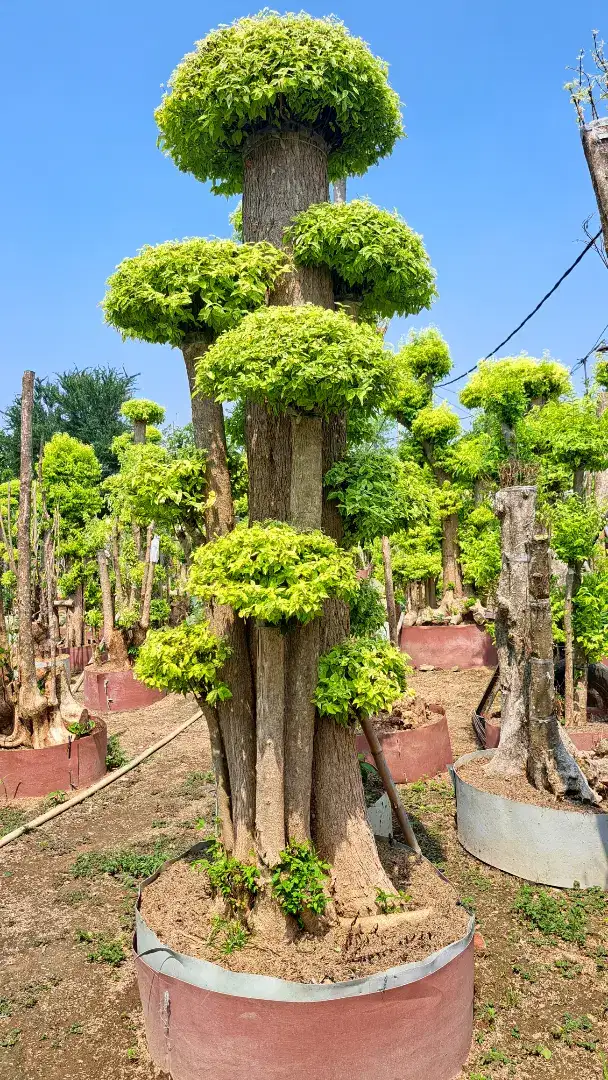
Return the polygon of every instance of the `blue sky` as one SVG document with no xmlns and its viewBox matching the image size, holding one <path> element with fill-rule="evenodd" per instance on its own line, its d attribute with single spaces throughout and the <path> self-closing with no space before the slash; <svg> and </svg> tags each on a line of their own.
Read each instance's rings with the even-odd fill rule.
<svg viewBox="0 0 608 1080">
<path fill-rule="evenodd" d="M 257 9 L 241 2 L 108 0 L 101 6 L 74 0 L 0 2 L 0 51 L 3 75 L 3 165 L 0 175 L 3 257 L 0 264 L 0 409 L 17 393 L 26 366 L 45 376 L 70 367 L 109 363 L 140 373 L 139 392 L 166 405 L 168 422 L 185 423 L 189 418 L 189 400 L 181 355 L 167 348 L 125 342 L 103 323 L 98 304 L 113 265 L 145 244 L 191 235 L 229 235 L 227 215 L 233 205 L 177 170 L 157 149 L 153 113 L 164 83 L 183 54 L 211 28 Z M 349 185 L 349 197 L 364 193 L 384 207 L 396 207 L 423 236 L 437 271 L 440 298 L 430 314 L 415 320 L 394 320 L 387 338 L 396 343 L 410 325 L 438 324 L 450 342 L 457 375 L 490 350 L 517 324 L 580 251 L 583 220 L 596 209 L 572 108 L 562 88 L 570 65 L 596 26 L 608 37 L 608 21 L 598 0 L 573 4 L 562 1 L 431 0 L 425 4 L 354 0 L 326 5 L 315 0 L 305 6 L 314 16 L 333 12 L 390 64 L 390 80 L 404 101 L 407 135 L 389 159 Z M 545 349 L 568 365 L 589 349 L 608 320 L 607 271 L 592 251 L 540 314 L 515 339 L 510 349 L 538 355 Z"/>
</svg>

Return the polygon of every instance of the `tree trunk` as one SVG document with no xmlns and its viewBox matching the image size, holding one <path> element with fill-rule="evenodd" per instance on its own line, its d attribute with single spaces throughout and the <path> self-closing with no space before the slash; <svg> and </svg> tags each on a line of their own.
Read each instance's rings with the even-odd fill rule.
<svg viewBox="0 0 608 1080">
<path fill-rule="evenodd" d="M 594 493 L 596 501 L 602 505 L 608 505 L 608 470 L 602 470 L 594 474 Z M 608 408 L 608 392 L 603 391 L 598 396 L 597 407 L 598 415 L 601 417 Z"/>
<path fill-rule="evenodd" d="M 526 767 L 528 751 L 528 735 L 526 717 L 529 622 L 528 595 L 528 550 L 534 534 L 536 511 L 536 488 L 529 486 L 500 489 L 495 496 L 494 507 L 501 524 L 502 567 L 498 586 L 495 628 L 500 674 L 501 708 L 501 727 L 500 744 L 488 768 L 488 772 L 506 776 L 518 776 Z"/>
<path fill-rule="evenodd" d="M 30 531 L 32 508 L 32 420 L 35 374 L 27 370 L 23 375 L 21 405 L 21 447 L 20 466 L 17 559 L 17 606 L 19 622 L 18 639 L 19 694 L 18 701 L 18 716 L 14 733 L 16 742 L 28 742 L 35 734 L 36 729 L 46 721 L 47 704 L 37 685 L 34 642 L 32 624 L 31 560 Z M 30 734 L 27 738 L 24 728 Z"/>
<path fill-rule="evenodd" d="M 460 569 L 458 561 L 458 547 L 457 543 L 458 531 L 458 514 L 450 514 L 443 518 L 442 525 L 442 559 L 443 593 L 451 589 L 455 597 L 462 597 L 463 591 Z"/>
<path fill-rule="evenodd" d="M 567 571 L 564 604 L 564 624 L 565 646 L 564 654 L 565 662 L 565 689 L 564 704 L 565 722 L 567 726 L 572 726 L 574 721 L 574 643 L 573 620 L 573 593 L 574 571 L 573 567 L 568 567 Z"/>
<path fill-rule="evenodd" d="M 107 556 L 104 549 L 100 549 L 97 553 L 98 570 L 102 597 L 102 606 L 103 620 L 102 635 L 107 648 L 109 648 L 114 629 L 114 612 L 111 585 L 107 561 Z"/>
<path fill-rule="evenodd" d="M 145 568 L 142 584 L 140 614 L 139 624 L 141 629 L 147 633 L 150 621 L 150 609 L 152 593 L 155 564 L 151 562 L 151 549 L 154 532 L 154 521 L 148 525 L 146 539 Z"/>
<path fill-rule="evenodd" d="M 196 370 L 196 361 L 207 349 L 212 340 L 210 335 L 205 338 L 200 331 L 183 342 L 182 349 L 189 383 L 195 446 L 206 453 L 206 478 L 209 493 L 214 492 L 213 504 L 205 511 L 205 518 L 207 537 L 220 536 L 231 530 L 234 524 L 234 517 L 230 478 L 227 462 L 225 427 L 222 405 L 210 398 L 194 394 Z"/>
<path fill-rule="evenodd" d="M 82 582 L 79 582 L 73 595 L 73 606 L 71 610 L 71 626 L 72 644 L 76 647 L 81 647 L 84 643 L 84 590 Z"/>
<path fill-rule="evenodd" d="M 228 853 L 234 853 L 234 833 L 231 809 L 230 781 L 227 762 L 218 717 L 215 709 L 210 707 L 204 698 L 197 697 L 197 702 L 206 719 L 210 739 L 212 762 L 216 779 L 217 801 L 217 816 L 219 820 L 221 839 L 222 844 Z"/>
<path fill-rule="evenodd" d="M 285 679 L 284 638 L 280 631 L 274 627 L 262 625 L 257 628 L 256 697 L 257 745 L 256 778 L 256 829 L 259 854 L 265 866 L 269 868 L 277 863 L 281 852 L 285 847 L 284 738 Z"/>
<path fill-rule="evenodd" d="M 120 613 L 126 605 L 126 600 L 123 585 L 120 563 L 119 532 L 117 523 L 115 523 L 112 530 L 112 549 L 113 565 L 115 577 L 115 594 L 116 614 Z"/>
<path fill-rule="evenodd" d="M 398 643 L 397 624 L 398 624 L 394 593 L 390 542 L 388 536 L 382 536 L 382 552 L 384 572 L 386 604 L 389 630 L 389 636 L 391 643 L 397 647 Z"/>
<path fill-rule="evenodd" d="M 135 420 L 133 423 L 133 442 L 136 444 L 145 444 L 146 440 L 146 429 L 147 425 L 145 421 Z"/>
<path fill-rule="evenodd" d="M 333 182 L 333 201 L 337 204 L 342 204 L 346 202 L 346 198 L 347 182 L 346 177 Z"/>
<path fill-rule="evenodd" d="M 581 126 L 581 135 L 583 147 L 593 186 L 599 212 L 605 246 L 608 251 L 608 117 L 601 117 Z"/>
</svg>

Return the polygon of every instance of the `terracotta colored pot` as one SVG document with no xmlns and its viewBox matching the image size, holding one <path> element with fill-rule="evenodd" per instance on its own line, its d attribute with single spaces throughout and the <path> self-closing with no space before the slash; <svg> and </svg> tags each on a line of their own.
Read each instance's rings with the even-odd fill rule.
<svg viewBox="0 0 608 1080">
<path fill-rule="evenodd" d="M 85 645 L 83 646 L 69 648 L 69 654 L 72 672 L 76 674 L 82 672 L 92 658 L 93 652 L 93 645 Z"/>
<path fill-rule="evenodd" d="M 445 770 L 453 760 L 453 756 L 445 711 L 441 705 L 429 705 L 429 709 L 439 714 L 437 721 L 420 727 L 379 735 L 381 746 L 395 783 L 410 783 L 422 777 L 430 777 Z M 364 735 L 358 735 L 356 741 L 357 751 L 365 755 L 370 764 L 375 764 Z"/>
<path fill-rule="evenodd" d="M 28 749 L 0 750 L 0 775 L 1 793 L 7 800 L 28 797 L 42 797 L 54 791 L 68 791 L 88 787 L 106 774 L 107 729 L 103 720 L 94 717 L 95 728 L 92 734 L 72 740 L 68 743 L 37 750 Z"/>
<path fill-rule="evenodd" d="M 598 743 L 603 739 L 608 738 L 608 722 L 603 730 L 596 728 L 589 730 L 566 729 L 575 747 L 579 750 L 584 751 L 593 750 Z M 485 748 L 492 749 L 498 747 L 500 738 L 501 725 L 485 720 Z"/>
<path fill-rule="evenodd" d="M 414 666 L 431 665 L 439 669 L 449 669 L 456 666 L 465 669 L 485 666 L 490 667 L 496 666 L 498 662 L 496 650 L 490 635 L 472 623 L 454 626 L 450 625 L 429 625 L 402 627 L 400 638 L 400 649 L 409 655 Z"/>
<path fill-rule="evenodd" d="M 166 696 L 165 692 L 149 688 L 136 679 L 132 671 L 109 671 L 104 673 L 103 669 L 86 667 L 84 679 L 84 703 L 87 708 L 95 712 L 114 712 L 134 710 L 148 706 L 160 700 Z"/>
<path fill-rule="evenodd" d="M 216 964 L 178 954 L 161 943 L 136 912 L 135 960 L 149 1051 L 156 1066 L 174 1080 L 232 1080 L 244 1073 L 248 1080 L 416 1080 L 449 1080 L 459 1074 L 469 1051 L 472 1032 L 474 955 L 473 950 L 474 919 L 465 937 L 418 963 L 405 964 L 369 977 L 336 984 L 302 984 L 264 976 L 231 972 Z"/>
</svg>

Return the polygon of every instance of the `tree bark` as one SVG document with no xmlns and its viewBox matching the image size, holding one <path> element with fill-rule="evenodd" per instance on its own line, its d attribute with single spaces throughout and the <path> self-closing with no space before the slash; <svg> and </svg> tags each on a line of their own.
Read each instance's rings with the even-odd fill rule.
<svg viewBox="0 0 608 1080">
<path fill-rule="evenodd" d="M 155 564 L 151 560 L 151 547 L 154 534 L 154 521 L 148 525 L 146 539 L 145 570 L 142 585 L 140 616 L 139 624 L 142 631 L 147 632 L 150 622 L 150 609 L 153 585 Z"/>
<path fill-rule="evenodd" d="M 264 625 L 257 627 L 257 638 L 258 646 L 256 668 L 257 693 L 256 697 L 257 745 L 256 776 L 256 829 L 259 854 L 264 865 L 269 868 L 279 861 L 280 852 L 285 848 L 284 735 L 285 681 L 284 638 L 280 631 L 274 627 Z"/>
<path fill-rule="evenodd" d="M 210 707 L 204 698 L 197 697 L 197 702 L 206 719 L 210 739 L 212 762 L 216 779 L 217 801 L 217 815 L 220 824 L 221 842 L 228 853 L 234 853 L 234 831 L 232 819 L 230 785 L 229 772 L 218 717 L 215 709 Z"/>
<path fill-rule="evenodd" d="M 47 703 L 37 686 L 34 643 L 32 627 L 31 559 L 30 532 L 32 509 L 32 420 L 35 374 L 30 370 L 23 374 L 21 405 L 21 445 L 17 552 L 17 607 L 19 620 L 18 645 L 19 690 L 17 719 L 14 734 L 17 742 L 29 741 L 25 734 L 24 727 L 28 731 L 30 740 L 34 735 L 36 728 L 45 723 L 47 712 Z"/>
<path fill-rule="evenodd" d="M 442 525 L 442 563 L 443 589 L 444 593 L 449 590 L 453 591 L 454 596 L 460 598 L 463 594 L 462 582 L 458 560 L 458 546 L 457 542 L 458 532 L 458 514 L 450 514 L 443 518 Z"/>
<path fill-rule="evenodd" d="M 574 570 L 571 566 L 567 570 L 564 603 L 564 627 L 565 645 L 564 649 L 565 671 L 564 712 L 566 725 L 572 726 L 574 721 L 574 643 L 573 620 L 573 592 Z"/>
<path fill-rule="evenodd" d="M 113 565 L 115 577 L 115 601 L 117 614 L 124 609 L 126 602 L 123 585 L 120 563 L 119 533 L 117 523 L 115 523 L 112 530 L 112 551 Z"/>
<path fill-rule="evenodd" d="M 146 438 L 146 431 L 147 425 L 145 421 L 135 420 L 133 423 L 133 442 L 136 444 L 145 444 Z"/>
<path fill-rule="evenodd" d="M 102 634 L 107 648 L 109 648 L 110 643 L 114 629 L 114 612 L 111 585 L 107 561 L 107 556 L 104 548 L 97 551 L 97 557 L 100 585 L 102 596 L 102 607 L 103 621 Z"/>
<path fill-rule="evenodd" d="M 234 516 L 230 477 L 228 468 L 224 417 L 222 405 L 210 398 L 195 394 L 196 359 L 203 355 L 211 343 L 211 335 L 205 337 L 201 330 L 184 341 L 182 348 L 190 390 L 195 446 L 206 453 L 206 476 L 208 491 L 214 495 L 213 503 L 204 511 L 207 537 L 220 536 L 231 530 L 234 524 Z"/>
<path fill-rule="evenodd" d="M 79 582 L 73 595 L 73 606 L 71 610 L 71 632 L 72 644 L 76 647 L 81 647 L 84 643 L 84 590 L 82 582 Z"/>
<path fill-rule="evenodd" d="M 583 147 L 593 186 L 599 212 L 605 246 L 608 251 L 608 117 L 601 117 L 581 126 L 581 135 Z"/>
<path fill-rule="evenodd" d="M 501 708 L 501 733 L 499 746 L 488 768 L 488 772 L 506 776 L 516 776 L 526 769 L 528 750 L 528 735 L 526 718 L 528 641 L 529 631 L 528 598 L 528 549 L 533 536 L 536 514 L 536 488 L 529 486 L 501 489 L 495 496 L 494 507 L 501 524 L 502 567 L 498 586 L 495 628 L 500 674 Z"/>
<path fill-rule="evenodd" d="M 391 551 L 389 538 L 386 536 L 382 536 L 382 551 L 384 574 L 387 615 L 389 630 L 389 637 L 392 644 L 398 647 L 397 620 L 393 581 Z"/>
</svg>

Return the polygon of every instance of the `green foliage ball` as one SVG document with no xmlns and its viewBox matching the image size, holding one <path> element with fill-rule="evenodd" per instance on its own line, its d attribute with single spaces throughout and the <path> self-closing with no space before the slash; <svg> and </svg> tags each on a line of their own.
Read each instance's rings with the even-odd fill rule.
<svg viewBox="0 0 608 1080">
<path fill-rule="evenodd" d="M 392 355 L 384 349 L 381 336 L 368 325 L 354 323 L 346 314 L 307 304 L 300 306 L 270 306 L 246 316 L 237 327 L 223 335 L 198 361 L 196 387 L 199 393 L 224 401 L 251 398 L 267 405 L 279 412 L 294 408 L 311 413 L 332 414 L 354 403 L 370 411 L 381 403 L 392 384 Z"/>
<path fill-rule="evenodd" d="M 381 711 L 389 710 L 407 689 L 407 675 L 411 673 L 406 657 L 390 643 L 385 640 L 374 638 L 350 638 L 320 657 L 318 683 L 314 698 L 315 703 L 320 715 L 332 717 L 339 723 L 345 726 L 358 720 L 359 716 L 371 717 Z"/>
<path fill-rule="evenodd" d="M 575 639 L 582 648 L 589 663 L 599 663 L 608 653 L 608 569 L 604 563 L 598 571 L 585 575 L 574 599 L 573 626 Z"/>
<path fill-rule="evenodd" d="M 264 624 L 279 625 L 294 620 L 304 624 L 322 615 L 324 601 L 332 597 L 348 600 L 356 592 L 357 584 L 352 555 L 337 546 L 331 538 L 319 531 L 299 532 L 286 523 L 267 522 L 250 525 L 241 523 L 230 533 L 198 549 L 195 555 L 189 582 L 191 592 L 202 600 L 229 605 L 241 618 L 251 617 Z"/>
<path fill-rule="evenodd" d="M 571 566 L 578 565 L 592 558 L 599 534 L 605 523 L 605 514 L 592 499 L 583 499 L 576 495 L 572 495 L 554 504 L 550 511 L 551 546 L 559 559 Z"/>
<path fill-rule="evenodd" d="M 420 467 L 412 461 L 403 462 L 390 450 L 361 447 L 348 451 L 346 457 L 334 464 L 324 477 L 324 484 L 328 499 L 335 501 L 343 521 L 347 538 L 366 544 L 380 535 L 388 535 L 423 516 L 428 495 L 428 485 Z"/>
<path fill-rule="evenodd" d="M 460 431 L 460 422 L 457 416 L 446 402 L 438 406 L 428 405 L 418 413 L 411 425 L 412 436 L 421 444 L 428 442 L 435 451 L 444 448 L 457 437 Z"/>
<path fill-rule="evenodd" d="M 487 414 L 496 418 L 500 423 L 513 427 L 537 401 L 555 399 L 568 392 L 570 385 L 569 373 L 561 364 L 547 359 L 540 360 L 527 356 L 523 356 L 481 362 L 460 395 L 461 402 L 467 408 L 484 410 Z"/>
<path fill-rule="evenodd" d="M 486 595 L 494 589 L 497 584 L 502 565 L 500 524 L 490 506 L 486 503 L 469 511 L 460 525 L 458 535 L 459 552 L 464 582 L 472 585 L 477 593 Z"/>
<path fill-rule="evenodd" d="M 165 409 L 160 405 L 148 399 L 130 399 L 121 405 L 121 411 L 122 415 L 132 422 L 141 422 L 154 425 L 163 422 L 165 414 Z"/>
<path fill-rule="evenodd" d="M 121 469 L 104 483 L 112 511 L 121 521 L 128 523 L 132 520 L 143 526 L 154 520 L 158 526 L 172 527 L 179 524 L 189 525 L 194 528 L 202 528 L 204 515 L 209 496 L 204 453 L 197 451 L 182 457 L 172 457 L 164 447 L 153 444 L 130 444 L 120 454 Z"/>
<path fill-rule="evenodd" d="M 149 631 L 136 659 L 134 670 L 136 677 L 150 687 L 180 694 L 194 693 L 199 698 L 204 698 L 209 704 L 228 699 L 231 695 L 230 689 L 221 679 L 221 670 L 231 652 L 229 645 L 213 633 L 206 622 L 191 624 L 184 622 L 178 626 Z"/>
<path fill-rule="evenodd" d="M 316 19 L 304 13 L 280 15 L 269 10 L 212 31 L 183 59 L 169 80 L 169 89 L 155 115 L 161 133 L 159 144 L 181 170 L 192 173 L 199 181 L 211 180 L 214 192 L 230 195 L 243 190 L 243 153 L 248 137 L 261 130 L 303 127 L 319 134 L 329 147 L 329 179 L 365 173 L 369 167 L 391 152 L 396 140 L 403 134 L 399 100 L 387 83 L 387 65 L 373 55 L 364 41 L 351 36 L 342 23 L 333 17 Z"/>
<path fill-rule="evenodd" d="M 355 637 L 373 636 L 384 627 L 387 618 L 386 612 L 378 586 L 374 579 L 363 578 L 359 581 L 357 591 L 350 603 L 350 622 L 351 634 Z"/>
<path fill-rule="evenodd" d="M 431 384 L 444 377 L 450 372 L 452 365 L 449 347 L 437 327 L 430 326 L 419 330 L 411 329 L 399 355 L 399 359 L 404 368 L 416 378 L 425 380 Z"/>
<path fill-rule="evenodd" d="M 361 301 L 361 315 L 388 318 L 417 314 L 424 308 L 430 307 L 436 297 L 435 276 L 421 237 L 410 229 L 398 214 L 379 209 L 367 200 L 355 200 L 347 203 L 323 203 L 312 206 L 298 215 L 285 235 L 286 242 L 291 245 L 295 263 L 304 266 L 327 266 L 333 273 L 336 299 L 350 296 Z"/>
<path fill-rule="evenodd" d="M 99 513 L 102 506 L 102 498 L 100 493 L 101 467 L 93 448 L 66 434 L 57 433 L 45 444 L 42 457 L 42 488 L 48 511 L 58 510 L 64 524 L 70 527 L 78 527 Z"/>
<path fill-rule="evenodd" d="M 608 468 L 608 413 L 598 416 L 595 403 L 587 398 L 564 402 L 552 401 L 542 408 L 534 410 L 526 420 L 527 435 L 534 450 L 551 457 L 555 462 L 566 466 L 573 472 L 578 469 L 597 471 Z"/>
<path fill-rule="evenodd" d="M 106 321 L 121 332 L 122 336 L 159 344 L 181 345 L 188 335 L 200 331 L 215 335 L 237 324 L 244 315 L 264 304 L 267 289 L 271 288 L 289 263 L 286 256 L 271 244 L 239 244 L 232 241 L 194 238 L 143 247 L 135 257 L 124 259 L 107 282 L 107 292 L 102 305 Z"/>
</svg>

